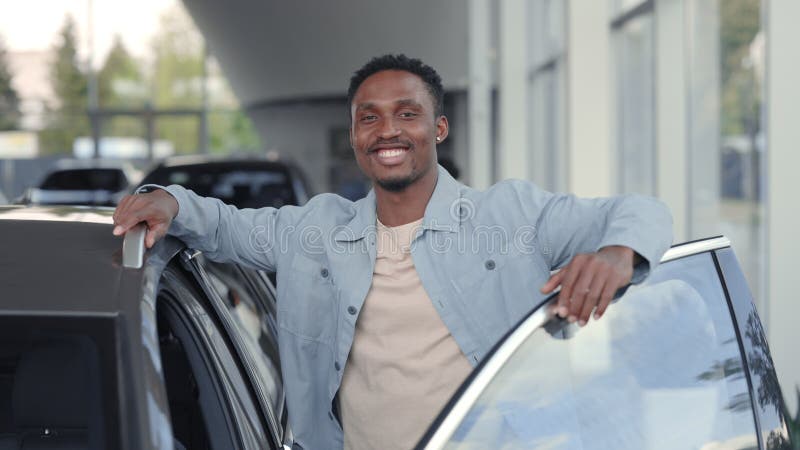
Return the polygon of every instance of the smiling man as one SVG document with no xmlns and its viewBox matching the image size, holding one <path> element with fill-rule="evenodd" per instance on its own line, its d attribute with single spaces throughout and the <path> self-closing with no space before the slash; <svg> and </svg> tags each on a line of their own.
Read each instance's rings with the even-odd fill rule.
<svg viewBox="0 0 800 450">
<path fill-rule="evenodd" d="M 355 158 L 374 186 L 367 197 L 354 203 L 333 194 L 320 194 L 304 206 L 239 210 L 173 185 L 123 199 L 115 213 L 115 234 L 122 234 L 139 222 L 146 222 L 148 248 L 168 232 L 215 260 L 230 261 L 277 272 L 279 343 L 288 409 L 297 447 L 307 449 L 411 449 L 462 381 L 506 331 L 549 293 L 560 287 L 558 314 L 582 325 L 602 315 L 619 287 L 644 279 L 671 243 L 671 217 L 664 205 L 641 195 L 588 200 L 546 192 L 526 181 L 507 179 L 482 192 L 463 186 L 437 165 L 436 145 L 448 138 L 448 119 L 442 114 L 443 90 L 439 74 L 419 60 L 389 54 L 371 60 L 353 75 L 348 92 L 351 124 L 350 135 Z"/>
</svg>

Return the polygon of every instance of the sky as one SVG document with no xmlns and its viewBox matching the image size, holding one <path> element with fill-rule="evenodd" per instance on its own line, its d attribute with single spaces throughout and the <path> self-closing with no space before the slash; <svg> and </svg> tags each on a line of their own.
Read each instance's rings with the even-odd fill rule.
<svg viewBox="0 0 800 450">
<path fill-rule="evenodd" d="M 131 1 L 107 0 L 0 0 L 0 33 L 10 51 L 39 50 L 48 50 L 57 40 L 57 34 L 64 22 L 65 15 L 69 13 L 75 19 L 78 29 L 81 55 L 83 59 L 88 55 L 89 3 L 93 3 L 95 57 L 94 66 L 99 67 L 112 44 L 114 34 L 120 34 L 126 46 L 133 55 L 141 57 L 147 53 L 150 40 L 157 28 L 160 14 L 175 4 L 179 4 L 179 0 L 139 0 Z"/>
</svg>

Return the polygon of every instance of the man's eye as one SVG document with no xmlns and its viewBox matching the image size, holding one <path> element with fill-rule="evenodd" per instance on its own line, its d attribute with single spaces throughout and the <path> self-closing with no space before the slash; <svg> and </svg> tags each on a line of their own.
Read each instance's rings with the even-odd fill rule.
<svg viewBox="0 0 800 450">
<path fill-rule="evenodd" d="M 376 119 L 376 116 L 372 115 L 364 115 L 366 116 L 362 116 L 360 119 L 361 122 L 367 122 L 372 121 Z"/>
<path fill-rule="evenodd" d="M 406 118 L 413 117 L 417 116 L 417 114 L 413 112 L 404 112 L 400 113 L 400 116 Z"/>
</svg>

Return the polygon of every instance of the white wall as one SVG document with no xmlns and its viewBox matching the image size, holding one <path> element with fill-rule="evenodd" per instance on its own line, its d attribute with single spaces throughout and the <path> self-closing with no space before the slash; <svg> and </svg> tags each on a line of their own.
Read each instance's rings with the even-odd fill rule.
<svg viewBox="0 0 800 450">
<path fill-rule="evenodd" d="M 797 238 L 797 233 L 800 228 L 800 209 L 798 173 L 800 166 L 800 129 L 797 111 L 800 101 L 800 61 L 797 44 L 800 40 L 800 29 L 797 25 L 797 20 L 800 16 L 800 3 L 796 0 L 770 0 L 767 9 L 767 133 L 768 139 L 767 198 L 768 254 L 767 287 L 769 303 L 766 315 L 768 338 L 773 358 L 785 398 L 790 404 L 790 412 L 794 415 L 798 409 L 795 388 L 800 385 L 800 360 L 797 348 L 800 336 L 797 330 L 800 319 L 800 307 L 796 269 L 796 261 L 800 251 L 800 242 Z"/>
<path fill-rule="evenodd" d="M 569 182 L 568 190 L 580 196 L 605 196 L 613 193 L 614 161 L 611 145 L 612 124 L 611 120 L 610 41 L 608 0 L 571 0 L 567 11 L 567 73 L 567 126 Z"/>
</svg>

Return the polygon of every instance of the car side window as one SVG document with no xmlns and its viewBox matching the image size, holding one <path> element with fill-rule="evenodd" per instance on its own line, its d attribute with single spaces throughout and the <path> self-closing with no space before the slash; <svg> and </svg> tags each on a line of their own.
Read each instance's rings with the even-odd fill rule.
<svg viewBox="0 0 800 450">
<path fill-rule="evenodd" d="M 645 285 L 635 287 L 608 309 L 604 317 L 582 329 L 557 319 L 533 332 L 521 345 L 485 388 L 455 431 L 445 448 L 498 448 L 597 449 L 756 448 L 757 444 L 751 400 L 737 337 L 726 298 L 712 257 L 708 252 L 665 263 L 656 270 Z"/>
<path fill-rule="evenodd" d="M 232 327 L 231 333 L 237 335 L 239 339 L 234 339 L 234 346 L 239 350 L 240 358 L 246 362 L 245 368 L 261 400 L 267 422 L 277 442 L 282 440 L 287 419 L 278 353 L 274 290 L 268 288 L 267 281 L 258 272 L 233 265 L 213 262 L 198 255 L 194 258 L 203 270 L 201 276 L 206 277 L 210 286 L 217 294 L 227 309 Z"/>
<path fill-rule="evenodd" d="M 236 448 L 272 448 L 259 419 L 258 409 L 249 386 L 243 377 L 238 362 L 232 353 L 228 339 L 222 330 L 213 308 L 200 287 L 183 270 L 171 265 L 163 272 L 156 307 L 160 347 L 165 383 L 176 447 L 221 449 Z"/>
<path fill-rule="evenodd" d="M 75 314 L 8 314 L 0 315 L 0 449 L 21 449 L 77 448 L 95 450 L 121 447 L 122 437 L 119 426 L 121 421 L 120 400 L 118 337 L 117 322 L 112 317 L 82 316 Z"/>
</svg>

